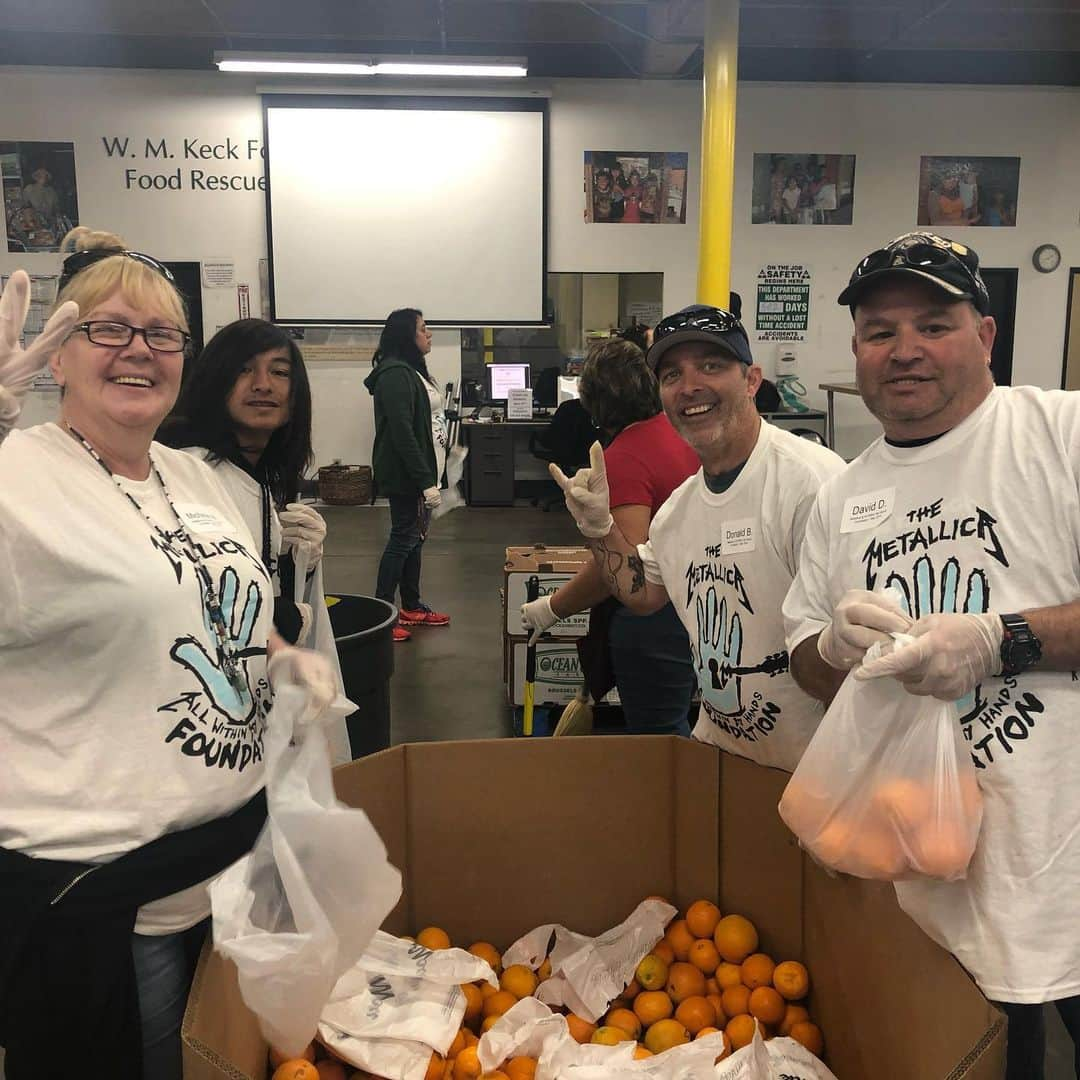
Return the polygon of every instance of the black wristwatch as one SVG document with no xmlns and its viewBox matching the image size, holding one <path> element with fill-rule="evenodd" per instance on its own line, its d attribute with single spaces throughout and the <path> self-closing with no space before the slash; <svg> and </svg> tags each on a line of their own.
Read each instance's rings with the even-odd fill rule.
<svg viewBox="0 0 1080 1080">
<path fill-rule="evenodd" d="M 1003 676 L 1016 676 L 1039 661 L 1042 656 L 1042 643 L 1032 630 L 1027 620 L 1018 614 L 1002 614 L 1001 618 L 1004 630 L 1000 652 Z"/>
</svg>

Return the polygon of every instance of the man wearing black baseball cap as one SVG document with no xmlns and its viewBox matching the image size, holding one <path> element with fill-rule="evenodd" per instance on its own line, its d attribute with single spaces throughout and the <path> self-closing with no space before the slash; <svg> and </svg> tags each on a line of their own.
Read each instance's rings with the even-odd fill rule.
<svg viewBox="0 0 1080 1080">
<path fill-rule="evenodd" d="M 795 573 L 805 520 L 821 482 L 844 467 L 841 459 L 827 449 L 763 422 L 753 402 L 762 377 L 754 362 L 746 331 L 731 311 L 696 304 L 667 317 L 658 324 L 646 359 L 658 377 L 661 401 L 672 425 L 697 454 L 703 467 L 675 490 L 653 518 L 644 544 L 633 546 L 613 522 L 603 456 L 597 443 L 589 467 L 568 479 L 553 466 L 552 473 L 566 493 L 566 504 L 587 539 L 610 592 L 635 613 L 649 614 L 671 601 L 689 635 L 703 705 L 693 736 L 768 765 L 793 769 L 823 714 L 820 704 L 796 685 L 789 674 L 780 607 Z"/>
<path fill-rule="evenodd" d="M 895 677 L 910 693 L 955 702 L 983 795 L 984 809 L 979 844 L 963 881 L 911 880 L 895 884 L 901 905 L 928 934 L 953 952 L 990 999 L 1003 1003 L 1009 1018 L 1008 1078 L 1030 1080 L 1043 1076 L 1043 1002 L 1055 1002 L 1080 1048 L 1080 928 L 1074 910 L 1080 882 L 1080 803 L 1073 778 L 1080 774 L 1075 678 L 1080 659 L 1080 397 L 1060 391 L 995 387 L 989 364 L 996 330 L 976 253 L 963 244 L 927 232 L 901 236 L 859 262 L 838 301 L 852 310 L 857 383 L 865 403 L 882 424 L 885 434 L 821 491 L 807 524 L 799 572 L 783 607 L 793 672 L 798 683 L 825 700 L 852 667 L 856 678 Z M 903 631 L 916 639 L 879 659 L 862 662 L 868 646 Z M 899 606 L 882 595 L 885 588 L 904 597 Z"/>
</svg>

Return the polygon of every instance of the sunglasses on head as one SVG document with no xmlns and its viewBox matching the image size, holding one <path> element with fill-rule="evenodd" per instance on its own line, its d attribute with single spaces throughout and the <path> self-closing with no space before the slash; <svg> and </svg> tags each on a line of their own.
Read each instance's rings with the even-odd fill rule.
<svg viewBox="0 0 1080 1080">
<path fill-rule="evenodd" d="M 168 268 L 152 257 L 142 253 L 118 248 L 96 248 L 76 252 L 68 256 L 64 261 L 57 291 L 62 291 L 78 273 L 107 258 L 121 256 L 133 259 L 147 266 L 175 286 L 174 276 Z"/>
<path fill-rule="evenodd" d="M 903 266 L 914 269 L 924 269 L 932 267 L 955 266 L 962 270 L 977 292 L 986 291 L 977 273 L 977 262 L 972 252 L 965 248 L 962 253 L 949 246 L 920 241 L 904 247 L 886 247 L 870 253 L 857 266 L 853 276 L 856 279 L 885 269 Z"/>
<path fill-rule="evenodd" d="M 702 311 L 673 314 L 660 321 L 654 329 L 653 337 L 654 343 L 671 333 L 689 329 L 710 333 L 721 334 L 736 331 L 746 338 L 746 331 L 739 319 L 730 312 L 720 309 L 710 309 Z"/>
</svg>

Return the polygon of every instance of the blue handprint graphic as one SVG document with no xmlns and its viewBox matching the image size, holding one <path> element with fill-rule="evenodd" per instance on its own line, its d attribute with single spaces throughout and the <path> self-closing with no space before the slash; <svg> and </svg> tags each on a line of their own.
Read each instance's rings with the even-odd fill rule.
<svg viewBox="0 0 1080 1080">
<path fill-rule="evenodd" d="M 251 641 L 263 601 L 262 594 L 256 581 L 249 582 L 243 605 L 238 610 L 239 578 L 233 567 L 227 567 L 221 574 L 218 590 L 222 614 L 229 632 L 230 644 L 245 679 L 244 689 L 240 690 L 232 684 L 219 662 L 215 649 L 213 656 L 201 641 L 191 636 L 179 638 L 170 649 L 171 657 L 194 674 L 202 686 L 213 708 L 224 716 L 229 726 L 245 726 L 251 722 L 256 710 L 256 702 L 250 686 L 247 661 L 252 656 L 265 654 L 265 647 L 251 647 Z M 211 641 L 216 640 L 209 613 L 204 606 L 203 616 Z"/>
<path fill-rule="evenodd" d="M 961 572 L 958 560 L 951 556 L 943 566 L 939 583 L 935 582 L 936 570 L 929 556 L 921 556 L 914 565 L 910 582 L 895 572 L 889 574 L 885 584 L 896 589 L 902 596 L 902 607 L 915 620 L 930 614 L 972 613 L 979 614 L 989 610 L 989 586 L 985 573 L 979 569 L 972 570 L 967 576 L 962 604 L 959 597 Z M 980 685 L 956 703 L 962 721 L 967 722 L 979 713 L 986 705 Z"/>
<path fill-rule="evenodd" d="M 729 622 L 728 601 L 726 597 L 718 603 L 715 588 L 710 586 L 703 600 L 700 595 L 695 599 L 698 631 L 697 654 L 699 671 L 707 667 L 711 674 L 708 681 L 701 680 L 702 691 L 719 712 L 729 715 L 741 712 L 741 677 L 732 671 L 738 667 L 741 659 L 743 638 L 741 617 L 737 612 L 732 612 Z"/>
</svg>

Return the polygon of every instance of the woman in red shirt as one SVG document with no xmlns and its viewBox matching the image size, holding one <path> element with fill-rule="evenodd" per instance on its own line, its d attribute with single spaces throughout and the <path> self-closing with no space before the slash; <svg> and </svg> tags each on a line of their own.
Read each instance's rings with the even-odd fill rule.
<svg viewBox="0 0 1080 1080">
<path fill-rule="evenodd" d="M 613 339 L 594 347 L 586 359 L 579 385 L 581 401 L 603 436 L 612 516 L 629 541 L 642 544 L 647 538 L 650 522 L 671 493 L 701 467 L 696 453 L 678 436 L 662 411 L 656 379 L 639 347 L 627 340 Z M 620 604 L 612 616 L 609 633 L 610 657 L 629 734 L 690 734 L 689 711 L 695 680 L 687 634 L 670 603 L 652 615 L 638 617 Z M 523 624 L 538 636 L 559 620 L 598 604 L 611 595 L 592 562 L 556 592 L 522 606 Z"/>
</svg>

